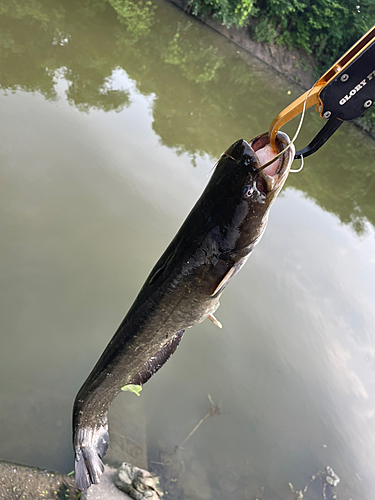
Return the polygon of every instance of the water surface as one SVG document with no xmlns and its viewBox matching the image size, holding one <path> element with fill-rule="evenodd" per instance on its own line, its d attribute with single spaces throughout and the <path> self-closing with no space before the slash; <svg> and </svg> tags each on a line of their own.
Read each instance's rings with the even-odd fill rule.
<svg viewBox="0 0 375 500">
<path fill-rule="evenodd" d="M 16 2 L 4 1 L 0 18 L 0 124 L 2 181 L 0 185 L 2 346 L 1 355 L 0 458 L 63 471 L 73 469 L 70 428 L 71 409 L 74 396 L 129 308 L 143 282 L 202 191 L 217 157 L 237 138 L 251 138 L 267 130 L 274 116 L 301 92 L 272 71 L 190 17 L 165 3 L 139 4 L 113 1 Z M 228 286 L 216 315 L 225 327 L 221 331 L 208 321 L 186 333 L 176 354 L 141 392 L 147 411 L 149 449 L 178 446 L 209 409 L 207 393 L 222 406 L 222 414 L 206 421 L 188 442 L 183 453 L 185 468 L 185 498 L 290 499 L 289 481 L 301 489 L 315 473 L 329 464 L 342 479 L 337 489 L 339 498 L 370 499 L 374 490 L 375 408 L 375 310 L 375 264 L 373 174 L 374 142 L 346 123 L 320 152 L 307 160 L 303 172 L 291 176 L 272 209 L 267 232 L 242 272 Z M 296 146 L 304 147 L 321 125 L 321 120 L 310 112 Z M 322 483 L 315 480 L 307 498 L 321 498 Z M 190 489 L 189 474 L 195 477 L 199 492 Z M 293 135 L 295 123 L 284 129 Z"/>
</svg>

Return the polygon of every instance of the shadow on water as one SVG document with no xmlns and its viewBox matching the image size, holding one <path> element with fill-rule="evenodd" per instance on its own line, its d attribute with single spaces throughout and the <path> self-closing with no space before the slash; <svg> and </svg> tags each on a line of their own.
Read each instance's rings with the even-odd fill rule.
<svg viewBox="0 0 375 500">
<path fill-rule="evenodd" d="M 48 100 L 57 99 L 57 81 L 66 81 L 66 97 L 71 105 L 84 112 L 94 109 L 119 112 L 130 104 L 131 97 L 128 89 L 116 88 L 115 73 L 122 67 L 136 85 L 140 94 L 152 96 L 153 129 L 160 138 L 161 143 L 181 153 L 187 152 L 194 163 L 197 156 L 208 155 L 214 159 L 221 153 L 224 147 L 240 137 L 257 134 L 262 131 L 264 115 L 270 122 L 279 108 L 271 108 L 273 100 L 284 105 L 291 99 L 279 85 L 277 76 L 272 80 L 255 65 L 250 69 L 239 55 L 235 58 L 224 43 L 220 50 L 211 44 L 211 34 L 208 29 L 205 37 L 193 22 L 181 22 L 160 4 L 143 1 L 137 3 L 130 0 L 106 0 L 67 2 L 36 1 L 28 2 L 3 0 L 0 12 L 0 87 L 6 91 L 20 90 L 40 93 Z M 287 184 L 301 190 L 325 209 L 337 215 L 343 223 L 349 224 L 359 233 L 363 232 L 365 219 L 375 225 L 375 206 L 372 202 L 374 178 L 368 151 L 375 151 L 375 145 L 361 134 L 352 130 L 349 139 L 346 131 L 339 130 L 336 141 L 331 141 L 329 151 L 324 149 L 314 157 L 312 169 L 305 169 L 303 180 L 298 176 L 291 177 Z M 317 130 L 322 122 L 315 116 L 309 116 L 300 140 L 305 144 L 312 138 L 311 130 Z M 269 90 L 251 100 L 252 89 L 263 85 Z M 359 146 L 364 139 L 369 143 L 365 153 Z M 341 147 L 341 141 L 346 141 L 345 153 Z"/>
</svg>

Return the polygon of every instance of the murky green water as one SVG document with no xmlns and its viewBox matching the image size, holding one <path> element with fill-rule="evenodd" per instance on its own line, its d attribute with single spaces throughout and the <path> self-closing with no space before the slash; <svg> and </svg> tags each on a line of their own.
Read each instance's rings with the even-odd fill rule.
<svg viewBox="0 0 375 500">
<path fill-rule="evenodd" d="M 70 428 L 71 408 L 74 396 L 125 314 L 149 272 L 205 186 L 214 161 L 236 138 L 251 138 L 267 130 L 274 116 L 300 92 L 267 68 L 174 7 L 157 2 L 141 6 L 127 1 L 27 2 L 4 0 L 0 8 L 0 105 L 1 315 L 0 458 L 66 471 L 73 469 Z M 336 490 L 340 499 L 372 499 L 375 486 L 374 464 L 375 454 L 375 253 L 374 142 L 346 124 L 329 143 L 307 162 L 303 172 L 291 176 L 272 210 L 267 232 L 246 266 L 225 291 L 217 315 L 225 328 L 221 331 L 208 321 L 186 333 L 177 353 L 145 387 L 142 394 L 147 410 L 149 448 L 178 445 L 208 410 L 208 392 L 222 407 L 222 414 L 206 421 L 185 447 L 185 499 L 291 499 L 288 481 L 301 489 L 315 473 L 329 464 L 342 479 Z M 317 116 L 309 114 L 297 145 L 304 146 L 322 124 Z M 306 498 L 321 498 L 322 482 L 314 481 Z M 285 129 L 292 135 L 295 123 Z"/>
</svg>

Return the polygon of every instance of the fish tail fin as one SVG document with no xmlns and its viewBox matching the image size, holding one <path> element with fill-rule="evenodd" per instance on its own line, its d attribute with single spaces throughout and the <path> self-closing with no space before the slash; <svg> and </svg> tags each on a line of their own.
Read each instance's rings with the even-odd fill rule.
<svg viewBox="0 0 375 500">
<path fill-rule="evenodd" d="M 87 489 L 93 484 L 99 484 L 101 476 L 104 470 L 104 466 L 101 460 L 106 453 L 108 448 L 109 438 L 108 429 L 107 425 L 96 428 L 84 428 L 78 429 L 75 450 L 75 481 L 78 489 L 83 490 Z"/>
</svg>

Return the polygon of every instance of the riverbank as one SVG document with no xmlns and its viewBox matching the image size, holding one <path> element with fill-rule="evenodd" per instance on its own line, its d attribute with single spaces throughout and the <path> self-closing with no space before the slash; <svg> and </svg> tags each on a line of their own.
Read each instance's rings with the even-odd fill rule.
<svg viewBox="0 0 375 500">
<path fill-rule="evenodd" d="M 218 33 L 227 38 L 240 47 L 270 66 L 274 70 L 306 90 L 312 86 L 314 82 L 314 78 L 313 73 L 315 65 L 314 57 L 307 53 L 306 51 L 297 49 L 289 50 L 284 46 L 257 42 L 250 37 L 250 27 L 238 28 L 234 27 L 228 28 L 215 19 L 210 16 L 193 16 Z M 167 0 L 188 14 L 191 12 L 191 3 L 186 0 Z"/>
<path fill-rule="evenodd" d="M 43 498 L 47 500 L 59 499 L 63 498 L 67 500 L 76 500 L 80 497 L 74 481 L 73 477 L 63 474 L 57 472 L 44 470 L 36 467 L 26 466 L 5 461 L 0 461 L 0 498 L 6 500 L 14 500 L 19 499 L 34 500 L 37 498 Z"/>
<path fill-rule="evenodd" d="M 146 437 L 146 418 L 143 399 L 134 397 L 118 398 L 113 402 L 109 416 L 109 422 L 111 438 L 109 449 L 105 459 L 106 471 L 99 485 L 95 485 L 81 494 L 76 487 L 73 474 L 64 474 L 59 472 L 46 470 L 32 465 L 23 465 L 4 460 L 0 460 L 0 499 L 9 500 L 15 500 L 19 499 L 34 500 L 40 498 L 47 500 L 61 499 L 72 500 L 107 500 L 130 499 L 130 497 L 115 486 L 114 478 L 118 468 L 124 461 L 131 463 L 143 469 L 147 469 L 148 465 Z"/>
</svg>

